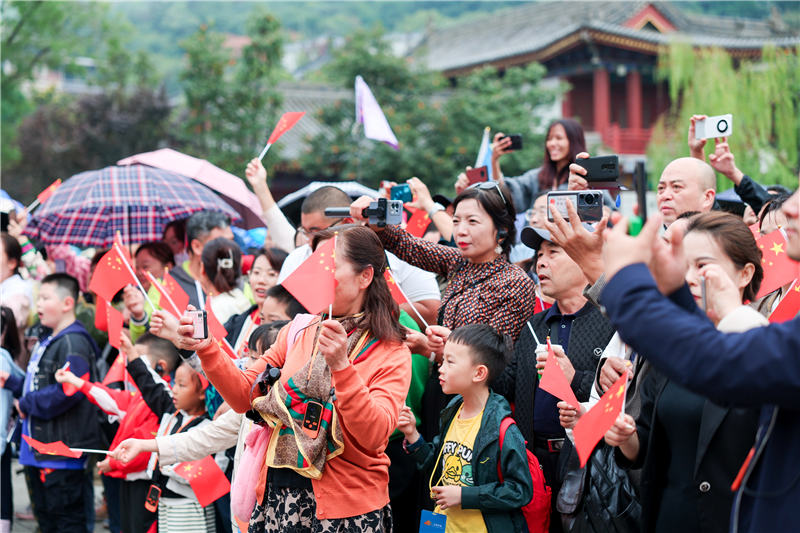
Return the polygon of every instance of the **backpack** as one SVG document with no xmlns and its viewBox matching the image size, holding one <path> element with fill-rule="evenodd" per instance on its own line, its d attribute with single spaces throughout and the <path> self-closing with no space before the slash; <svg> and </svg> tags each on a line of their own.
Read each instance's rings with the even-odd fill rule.
<svg viewBox="0 0 800 533">
<path fill-rule="evenodd" d="M 529 469 L 533 483 L 533 493 L 531 501 L 522 507 L 522 513 L 530 533 L 547 533 L 549 530 L 552 490 L 546 483 L 541 465 L 535 455 L 526 448 Z M 502 420 L 500 425 L 499 446 L 501 453 L 505 434 L 509 426 L 515 423 L 511 417 L 507 417 Z M 499 459 L 497 465 L 499 482 L 504 482 Z"/>
</svg>

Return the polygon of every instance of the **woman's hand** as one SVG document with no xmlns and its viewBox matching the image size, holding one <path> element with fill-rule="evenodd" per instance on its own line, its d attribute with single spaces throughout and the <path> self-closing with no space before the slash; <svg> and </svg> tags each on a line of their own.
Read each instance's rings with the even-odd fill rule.
<svg viewBox="0 0 800 533">
<path fill-rule="evenodd" d="M 465 172 L 463 172 L 458 174 L 457 179 L 454 185 L 455 191 L 457 195 L 464 191 L 469 185 L 469 181 L 467 177 Z M 467 166 L 465 170 L 472 170 L 472 166 Z"/>
<path fill-rule="evenodd" d="M 418 354 L 427 356 L 431 351 L 428 342 L 427 336 L 421 332 L 405 328 L 406 334 L 406 338 L 404 342 L 409 349 L 414 354 Z"/>
<path fill-rule="evenodd" d="M 416 417 L 407 405 L 403 405 L 399 413 L 398 428 L 404 435 L 406 441 L 410 444 L 415 443 L 420 437 L 420 435 L 416 428 Z"/>
<path fill-rule="evenodd" d="M 690 124 L 688 130 L 687 142 L 690 152 L 690 156 L 701 160 L 705 162 L 704 150 L 707 140 L 705 139 L 696 139 L 696 121 L 700 120 L 704 120 L 708 117 L 705 115 L 693 115 L 690 119 Z"/>
<path fill-rule="evenodd" d="M 409 205 L 418 209 L 422 209 L 426 212 L 428 212 L 434 207 L 434 202 L 427 186 L 417 177 L 413 177 L 406 181 L 413 195 L 414 199 Z"/>
<path fill-rule="evenodd" d="M 734 282 L 722 269 L 718 264 L 706 264 L 699 270 L 699 275 L 705 278 L 706 282 L 706 313 L 713 322 L 717 323 L 735 309 L 742 305 L 742 302 L 739 289 Z"/>
<path fill-rule="evenodd" d="M 253 188 L 256 193 L 257 194 L 267 189 L 267 173 L 261 161 L 257 158 L 253 158 L 247 165 L 245 173 L 247 180 Z"/>
<path fill-rule="evenodd" d="M 214 341 L 209 332 L 209 336 L 204 339 L 199 339 L 193 338 L 194 329 L 193 318 L 185 313 L 178 322 L 177 330 L 177 334 L 174 340 L 168 337 L 164 337 L 172 341 L 177 348 L 196 352 L 201 349 L 206 348 L 211 345 Z M 171 317 L 170 313 L 162 312 L 161 319 L 169 321 L 167 317 Z M 187 311 L 192 311 L 197 310 L 191 305 L 187 307 Z M 156 320 L 156 312 L 151 323 Z"/>
<path fill-rule="evenodd" d="M 435 496 L 434 497 L 436 504 L 443 510 L 452 507 L 457 507 L 461 505 L 461 486 L 436 486 L 431 489 Z"/>
<path fill-rule="evenodd" d="M 146 452 L 157 452 L 158 450 L 155 439 L 140 439 L 130 438 L 119 443 L 117 447 L 108 453 L 111 457 L 123 463 L 129 463 L 141 453 Z"/>
<path fill-rule="evenodd" d="M 451 332 L 449 329 L 443 326 L 431 325 L 426 330 L 426 334 L 428 342 L 428 346 L 431 352 L 437 354 L 437 361 L 441 361 L 445 344 Z"/>
<path fill-rule="evenodd" d="M 561 425 L 566 429 L 572 429 L 575 425 L 580 417 L 583 413 L 583 409 L 580 405 L 576 407 L 564 401 L 560 401 L 556 404 L 559 410 L 559 420 Z"/>
<path fill-rule="evenodd" d="M 636 426 L 635 421 L 629 414 L 620 413 L 613 425 L 606 433 L 604 439 L 608 445 L 617 447 L 625 445 L 632 437 L 636 432 Z"/>
<path fill-rule="evenodd" d="M 350 364 L 347 354 L 347 334 L 342 325 L 337 320 L 326 320 L 321 323 L 321 329 L 318 341 L 319 351 L 325 358 L 328 365 L 332 372 L 336 372 L 345 368 Z"/>
<path fill-rule="evenodd" d="M 370 204 L 375 200 L 369 196 L 363 195 L 354 201 L 350 206 L 350 216 L 357 221 L 362 221 L 367 222 L 368 218 L 363 215 L 364 209 L 369 208 Z"/>
<path fill-rule="evenodd" d="M 575 163 L 571 163 L 569 166 L 568 190 L 573 191 L 588 190 L 588 182 L 586 178 L 588 171 L 583 167 Z M 581 152 L 576 155 L 576 159 L 585 159 L 590 157 L 587 152 Z"/>
<path fill-rule="evenodd" d="M 123 289 L 123 301 L 126 308 L 129 312 L 131 317 L 138 322 L 140 322 L 144 320 L 146 316 L 144 304 L 144 295 L 137 286 L 129 285 Z"/>
<path fill-rule="evenodd" d="M 506 154 L 513 152 L 510 148 L 512 142 L 510 137 L 506 136 L 506 134 L 502 132 L 496 132 L 493 138 L 493 141 L 491 146 L 492 150 L 492 160 L 493 162 Z"/>
<path fill-rule="evenodd" d="M 628 381 L 632 380 L 633 374 L 630 360 L 625 360 L 619 357 L 608 357 L 603 364 L 600 370 L 598 381 L 600 389 L 599 393 L 603 394 L 622 376 L 623 372 L 628 372 Z"/>
</svg>

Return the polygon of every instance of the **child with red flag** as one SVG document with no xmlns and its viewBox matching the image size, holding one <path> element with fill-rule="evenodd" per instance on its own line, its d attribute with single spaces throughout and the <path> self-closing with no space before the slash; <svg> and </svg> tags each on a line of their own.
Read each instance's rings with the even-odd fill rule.
<svg viewBox="0 0 800 533">
<path fill-rule="evenodd" d="M 56 379 L 66 390 L 68 385 L 84 394 L 87 398 L 105 413 L 118 419 L 119 425 L 109 448 L 112 452 L 126 438 L 153 438 L 158 431 L 160 420 L 147 404 L 138 389 L 131 391 L 122 391 L 78 377 L 72 371 L 61 369 L 56 372 Z M 97 464 L 98 471 L 105 476 L 122 480 L 119 497 L 121 531 L 135 533 L 145 533 L 155 523 L 156 515 L 144 507 L 151 481 L 147 471 L 150 453 L 141 453 L 125 464 L 111 454 Z M 144 334 L 133 346 L 123 334 L 122 349 L 128 355 L 130 376 L 148 376 L 146 382 L 165 391 L 169 390 L 167 382 L 170 373 L 174 371 L 179 357 L 177 351 L 169 341 L 158 338 L 151 334 Z"/>
<path fill-rule="evenodd" d="M 52 329 L 52 333 L 35 345 L 24 380 L 12 374 L 3 380 L 5 388 L 12 390 L 17 397 L 21 396 L 18 406 L 23 422 L 22 433 L 38 441 L 49 443 L 61 441 L 69 447 L 97 449 L 103 446 L 94 408 L 82 394 L 66 395 L 55 379 L 55 371 L 68 363 L 75 373 L 95 379 L 95 361 L 99 351 L 83 325 L 75 317 L 75 306 L 79 290 L 77 280 L 70 275 L 58 273 L 49 275 L 42 280 L 37 302 L 37 312 L 42 325 Z M 42 532 L 86 532 L 86 518 L 83 486 L 86 478 L 86 458 L 68 458 L 41 454 L 24 441 L 20 449 L 20 464 L 24 466 L 30 489 L 34 514 Z"/>
</svg>

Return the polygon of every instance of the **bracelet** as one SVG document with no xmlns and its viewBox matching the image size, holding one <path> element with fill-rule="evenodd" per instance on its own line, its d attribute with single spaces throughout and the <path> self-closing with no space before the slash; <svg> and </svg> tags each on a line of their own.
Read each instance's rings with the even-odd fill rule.
<svg viewBox="0 0 800 533">
<path fill-rule="evenodd" d="M 404 436 L 402 444 L 403 450 L 408 454 L 412 453 L 423 444 L 424 440 L 421 435 L 414 443 L 409 443 Z"/>
</svg>

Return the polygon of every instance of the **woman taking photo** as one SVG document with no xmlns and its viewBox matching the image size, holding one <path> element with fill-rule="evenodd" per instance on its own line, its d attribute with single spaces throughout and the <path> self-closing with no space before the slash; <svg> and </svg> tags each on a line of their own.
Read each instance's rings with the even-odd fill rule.
<svg viewBox="0 0 800 533">
<path fill-rule="evenodd" d="M 652 369 L 639 388 L 642 405 L 637 421 L 629 415 L 620 416 L 604 438 L 608 444 L 619 447 L 616 454 L 618 465 L 642 469 L 641 501 L 643 517 L 642 532 L 725 532 L 729 530 L 729 518 L 734 495 L 731 486 L 754 441 L 758 420 L 758 410 L 721 406 L 676 384 Z M 691 294 L 678 292 L 676 297 L 693 297 L 701 313 L 706 300 L 718 302 L 704 311 L 721 331 L 742 331 L 768 324 L 764 317 L 742 302 L 754 300 L 763 278 L 761 254 L 750 231 L 740 218 L 727 213 L 713 212 L 691 217 L 682 244 L 690 265 L 686 277 Z M 713 347 L 709 347 L 709 364 L 713 364 Z"/>
<path fill-rule="evenodd" d="M 569 164 L 574 162 L 577 154 L 586 151 L 584 132 L 580 124 L 574 120 L 565 118 L 553 121 L 549 126 L 544 148 L 543 164 L 516 177 L 504 177 L 500 164 L 500 158 L 510 152 L 511 139 L 501 132 L 495 134 L 492 146 L 492 177 L 506 186 L 509 190 L 515 206 L 522 212 L 532 208 L 538 192 L 566 188 L 569 176 Z M 460 174 L 456 185 L 456 191 L 460 193 L 467 185 L 466 174 Z"/>
<path fill-rule="evenodd" d="M 397 426 L 399 411 L 407 394 L 411 376 L 411 359 L 398 318 L 400 310 L 392 298 L 384 277 L 386 259 L 379 240 L 371 230 L 363 227 L 347 227 L 319 232 L 314 239 L 314 246 L 336 236 L 334 277 L 337 281 L 331 315 L 300 315 L 281 331 L 272 347 L 247 371 L 240 371 L 213 339 L 193 340 L 190 316 L 181 320 L 179 347 L 196 351 L 209 379 L 235 411 L 245 412 L 253 408 L 274 427 L 257 487 L 257 503 L 249 523 L 249 533 L 296 531 L 389 531 L 391 527 L 388 486 L 388 459 L 384 452 L 390 436 Z M 268 365 L 282 369 L 279 380 L 271 389 L 258 379 Z"/>
</svg>

